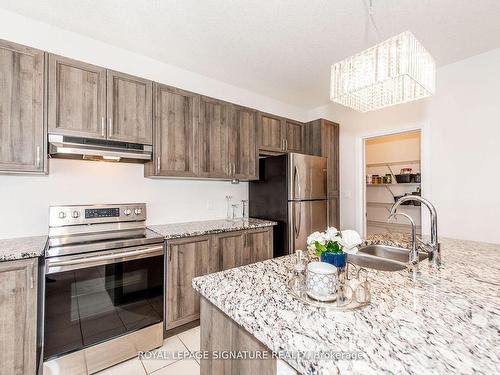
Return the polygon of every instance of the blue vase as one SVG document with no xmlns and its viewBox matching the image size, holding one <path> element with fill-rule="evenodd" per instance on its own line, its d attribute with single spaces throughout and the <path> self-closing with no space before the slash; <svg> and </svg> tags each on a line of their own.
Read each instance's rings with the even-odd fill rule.
<svg viewBox="0 0 500 375">
<path fill-rule="evenodd" d="M 345 253 L 337 253 L 323 252 L 320 257 L 320 261 L 328 263 L 333 265 L 338 268 L 344 268 L 346 265 L 347 258 L 347 254 Z"/>
</svg>

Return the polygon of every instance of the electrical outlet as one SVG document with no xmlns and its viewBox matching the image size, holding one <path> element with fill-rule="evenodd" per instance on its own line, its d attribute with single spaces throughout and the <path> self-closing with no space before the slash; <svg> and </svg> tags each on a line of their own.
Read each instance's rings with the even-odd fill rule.
<svg viewBox="0 0 500 375">
<path fill-rule="evenodd" d="M 213 208 L 213 201 L 211 200 L 207 200 L 206 203 L 206 209 L 208 210 L 212 210 Z"/>
</svg>

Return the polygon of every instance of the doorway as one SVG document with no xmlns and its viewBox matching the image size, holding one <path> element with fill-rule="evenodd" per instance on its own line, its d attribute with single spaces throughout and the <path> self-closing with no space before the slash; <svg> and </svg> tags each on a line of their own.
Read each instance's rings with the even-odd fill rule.
<svg viewBox="0 0 500 375">
<path fill-rule="evenodd" d="M 408 219 L 403 217 L 397 217 L 387 222 L 391 206 L 402 196 L 411 194 L 416 195 L 421 195 L 422 170 L 421 165 L 421 130 L 413 130 L 392 134 L 364 138 L 365 195 L 364 204 L 366 236 L 391 233 L 410 233 L 411 225 Z M 422 222 L 421 207 L 418 202 L 411 201 L 407 204 L 401 205 L 398 211 L 408 214 L 416 224 L 417 234 L 421 234 L 422 230 L 421 224 Z"/>
</svg>

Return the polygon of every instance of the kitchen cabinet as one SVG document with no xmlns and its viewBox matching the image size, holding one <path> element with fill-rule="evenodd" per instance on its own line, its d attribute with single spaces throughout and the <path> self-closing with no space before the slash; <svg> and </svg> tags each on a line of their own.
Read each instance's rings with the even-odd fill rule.
<svg viewBox="0 0 500 375">
<path fill-rule="evenodd" d="M 49 132 L 64 135 L 93 138 L 106 138 L 106 69 L 101 67 L 49 53 L 49 66 L 48 79 L 49 83 L 48 98 L 48 120 Z"/>
<path fill-rule="evenodd" d="M 107 93 L 107 101 L 108 139 L 113 140 L 133 143 L 146 144 L 152 144 L 152 81 L 128 75 L 123 73 L 107 70 L 107 77 L 106 81 Z"/>
<path fill-rule="evenodd" d="M 0 92 L 0 172 L 15 173 L 21 172 L 28 173 L 45 173 L 47 169 L 46 154 L 44 102 L 45 72 L 45 53 L 39 50 L 0 40 L 0 84 L 2 88 Z"/>
<path fill-rule="evenodd" d="M 37 333 L 37 279 L 38 275 L 37 266 L 38 258 L 0 262 L 0 333 L 0 361 L 1 365 L 0 374 L 16 374 L 23 375 L 36 373 Z"/>
<path fill-rule="evenodd" d="M 259 120 L 259 149 L 265 153 L 268 152 L 274 153 L 293 152 L 304 152 L 304 124 L 300 122 L 264 113 L 260 113 Z"/>
<path fill-rule="evenodd" d="M 192 278 L 219 271 L 219 265 L 217 253 L 212 244 L 213 236 L 200 236 L 171 240 L 167 241 L 167 251 L 166 256 L 167 268 L 166 275 L 167 279 L 166 288 L 166 330 L 170 329 L 195 320 L 199 318 L 199 296 L 191 286 Z"/>
<path fill-rule="evenodd" d="M 199 135 L 200 139 L 199 146 L 199 175 L 202 177 L 227 179 L 231 177 L 232 171 L 232 166 L 229 161 L 228 146 L 229 137 L 228 130 L 229 129 L 228 122 L 229 108 L 228 103 L 211 98 L 201 96 L 200 101 Z"/>
<path fill-rule="evenodd" d="M 340 224 L 340 212 L 339 199 L 340 195 L 339 180 L 339 124 L 323 119 L 319 119 L 311 122 L 305 125 L 305 152 L 312 155 L 322 156 L 328 158 L 328 170 L 327 193 L 329 200 L 329 225 L 339 228 Z"/>
<path fill-rule="evenodd" d="M 218 253 L 220 258 L 220 269 L 224 270 L 266 260 L 272 258 L 273 254 L 272 237 L 272 228 L 261 228 L 259 229 L 250 230 L 239 232 L 234 232 L 218 235 L 217 238 Z"/>
<path fill-rule="evenodd" d="M 284 138 L 282 120 L 280 117 L 271 115 L 270 114 L 260 113 L 259 116 L 259 124 L 260 128 L 259 135 L 259 150 L 267 151 L 284 152 Z"/>
<path fill-rule="evenodd" d="M 165 327 L 167 331 L 199 319 L 199 296 L 194 290 L 191 283 L 193 278 L 204 275 L 269 259 L 273 257 L 273 227 L 261 228 L 230 232 L 212 235 L 190 237 L 179 239 L 167 240 L 166 267 L 166 295 L 165 299 L 166 311 Z"/>
<path fill-rule="evenodd" d="M 303 152 L 304 127 L 302 123 L 286 119 L 284 121 L 285 132 L 284 130 L 285 136 L 285 151 L 290 152 L 295 152 L 299 153 Z"/>
<path fill-rule="evenodd" d="M 258 157 L 257 134 L 257 113 L 255 110 L 240 106 L 234 105 L 229 105 L 228 137 L 228 157 L 229 163 L 232 163 L 232 177 L 242 180 L 253 180 L 258 179 Z"/>
<path fill-rule="evenodd" d="M 49 54 L 49 71 L 48 114 L 49 132 L 63 135 L 103 139 L 143 144 L 152 144 L 152 82 L 144 79 L 113 71 L 90 64 L 56 55 Z"/>
<path fill-rule="evenodd" d="M 245 245 L 246 243 L 246 250 L 250 255 L 250 263 L 254 263 L 273 258 L 273 228 L 259 228 L 261 229 L 248 230 L 246 233 Z"/>
<path fill-rule="evenodd" d="M 153 161 L 145 165 L 145 176 L 197 177 L 198 173 L 198 121 L 200 101 L 199 95 L 172 87 L 155 83 L 153 87 L 154 112 L 153 125 L 154 134 L 153 139 Z"/>
<path fill-rule="evenodd" d="M 232 232 L 225 234 L 216 235 L 216 246 L 218 247 L 219 259 L 219 266 L 220 270 L 224 270 L 242 266 L 251 263 L 251 256 L 249 251 L 247 251 L 245 240 L 246 232 Z"/>
</svg>

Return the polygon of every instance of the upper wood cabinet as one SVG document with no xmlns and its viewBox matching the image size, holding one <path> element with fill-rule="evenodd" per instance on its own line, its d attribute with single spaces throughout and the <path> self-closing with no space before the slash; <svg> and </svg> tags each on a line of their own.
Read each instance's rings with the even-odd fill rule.
<svg viewBox="0 0 500 375">
<path fill-rule="evenodd" d="M 190 322 L 199 318 L 199 297 L 196 291 L 192 287 L 191 283 L 193 278 L 215 272 L 219 270 L 218 256 L 212 245 L 212 236 L 202 236 L 198 237 L 192 237 L 167 241 L 167 252 L 166 256 L 167 268 L 166 274 L 167 280 L 166 286 L 167 290 L 166 301 L 166 329 L 170 329 L 186 323 Z"/>
<path fill-rule="evenodd" d="M 228 143 L 228 149 L 229 155 L 228 159 L 232 169 L 232 177 L 243 180 L 252 180 L 258 178 L 258 169 L 257 120 L 257 111 L 245 107 L 234 105 L 229 106 L 228 132 L 229 136 Z"/>
<path fill-rule="evenodd" d="M 304 152 L 304 124 L 296 121 L 264 113 L 259 113 L 259 150 L 272 153 L 295 152 Z"/>
<path fill-rule="evenodd" d="M 145 164 L 145 176 L 163 176 L 196 177 L 198 173 L 198 135 L 199 95 L 165 85 L 154 83 L 153 88 L 154 113 L 153 122 L 153 162 Z"/>
<path fill-rule="evenodd" d="M 259 123 L 260 127 L 259 136 L 259 150 L 280 152 L 284 151 L 284 138 L 282 120 L 280 117 L 275 116 L 268 114 L 263 113 L 259 113 Z"/>
<path fill-rule="evenodd" d="M 44 109 L 45 63 L 45 55 L 42 51 L 5 41 L 0 40 L 0 172 L 15 172 L 38 173 L 46 172 L 47 168 L 46 158 Z"/>
<path fill-rule="evenodd" d="M 329 226 L 340 227 L 339 184 L 339 124 L 323 119 L 319 119 L 308 123 L 305 127 L 305 152 L 314 155 L 328 157 L 328 170 L 327 193 L 329 200 L 328 208 L 329 212 Z"/>
<path fill-rule="evenodd" d="M 48 112 L 49 132 L 58 134 L 120 141 L 133 143 L 152 144 L 152 82 L 144 79 L 117 72 L 60 56 L 49 54 L 49 75 Z"/>
<path fill-rule="evenodd" d="M 231 168 L 228 157 L 228 118 L 229 112 L 228 103 L 211 98 L 200 96 L 199 130 L 199 175 L 202 177 L 225 178 L 229 178 L 231 174 Z"/>
<path fill-rule="evenodd" d="M 0 262 L 0 325 L 1 329 L 0 342 L 0 374 L 35 374 L 37 366 L 37 291 L 37 258 Z"/>
<path fill-rule="evenodd" d="M 284 129 L 285 137 L 285 151 L 290 152 L 296 152 L 300 153 L 304 151 L 303 142 L 304 144 L 304 124 L 302 123 L 286 119 L 285 118 L 284 123 L 285 131 Z"/>
<path fill-rule="evenodd" d="M 107 108 L 108 130 L 108 139 L 133 143 L 152 144 L 152 81 L 109 70 L 107 72 Z"/>
<path fill-rule="evenodd" d="M 49 54 L 49 79 L 48 102 L 48 116 L 49 132 L 66 135 L 96 138 L 106 138 L 106 69 L 93 65 L 70 59 L 65 57 Z"/>
</svg>

